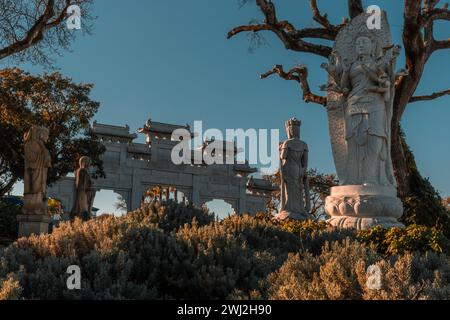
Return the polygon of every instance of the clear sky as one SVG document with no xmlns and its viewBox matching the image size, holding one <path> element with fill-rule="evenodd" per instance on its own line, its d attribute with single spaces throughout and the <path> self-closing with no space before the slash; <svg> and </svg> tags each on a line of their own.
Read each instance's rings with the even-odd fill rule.
<svg viewBox="0 0 450 320">
<path fill-rule="evenodd" d="M 283 64 L 287 67 L 300 63 L 309 65 L 311 87 L 318 92 L 318 86 L 326 82 L 325 72 L 319 68 L 324 59 L 306 54 L 287 51 L 276 37 L 268 33 L 264 34 L 267 44 L 250 53 L 248 37 L 243 34 L 227 41 L 226 34 L 233 27 L 262 17 L 253 1 L 239 9 L 238 0 L 96 0 L 94 7 L 96 19 L 92 36 L 78 37 L 72 47 L 72 51 L 57 59 L 55 67 L 76 81 L 96 84 L 91 97 L 102 104 L 95 118 L 98 122 L 119 125 L 128 124 L 134 132 L 150 117 L 156 121 L 180 124 L 191 123 L 195 120 L 203 120 L 204 127 L 224 129 L 229 128 L 277 128 L 283 131 L 284 121 L 293 116 L 303 120 L 302 137 L 310 146 L 310 166 L 324 172 L 335 172 L 328 135 L 327 116 L 323 106 L 303 103 L 298 85 L 275 77 L 260 81 L 259 76 L 276 64 Z M 410 104 L 403 118 L 402 124 L 422 174 L 430 179 L 443 196 L 450 196 L 450 125 L 450 96 L 431 101 Z M 450 84 L 449 50 L 435 53 L 427 65 L 418 94 L 427 94 L 448 88 Z M 276 0 L 279 19 L 288 19 L 298 27 L 314 27 L 307 0 Z M 401 44 L 403 1 L 397 0 L 365 0 L 365 6 L 376 4 L 388 12 L 395 42 Z M 318 1 L 322 12 L 327 12 L 334 23 L 339 23 L 343 16 L 347 16 L 346 7 L 347 0 Z M 435 33 L 437 38 L 447 38 L 450 34 L 448 21 L 437 25 Z M 39 68 L 24 66 L 28 71 L 41 72 Z M 111 205 L 99 200 L 102 209 Z M 399 68 L 405 63 L 402 55 Z"/>
</svg>

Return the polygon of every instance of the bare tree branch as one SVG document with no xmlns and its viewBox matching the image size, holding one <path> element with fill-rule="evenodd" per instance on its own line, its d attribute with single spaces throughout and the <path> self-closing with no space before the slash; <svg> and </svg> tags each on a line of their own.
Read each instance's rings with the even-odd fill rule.
<svg viewBox="0 0 450 320">
<path fill-rule="evenodd" d="M 333 31 L 337 33 L 341 27 L 342 26 L 336 26 L 331 24 L 327 18 L 327 14 L 323 15 L 321 14 L 319 8 L 318 10 L 317 1 L 315 0 L 310 0 L 310 7 L 313 14 L 313 19 L 327 29 Z"/>
<path fill-rule="evenodd" d="M 40 41 L 43 37 L 43 33 L 46 28 L 47 21 L 52 18 L 54 14 L 54 0 L 48 0 L 44 12 L 35 23 L 28 31 L 23 39 L 12 44 L 0 50 L 0 59 L 2 59 L 9 56 L 24 50 Z"/>
<path fill-rule="evenodd" d="M 317 44 L 306 41 L 302 38 L 317 38 L 330 40 L 334 40 L 341 26 L 334 26 L 329 23 L 325 16 L 321 16 L 319 11 L 316 18 L 326 28 L 310 28 L 297 30 L 292 24 L 285 20 L 281 21 L 278 21 L 274 4 L 270 1 L 266 0 L 256 0 L 256 3 L 265 17 L 264 22 L 260 24 L 239 26 L 231 30 L 228 34 L 228 39 L 242 32 L 248 32 L 271 31 L 276 34 L 278 38 L 282 41 L 286 48 L 295 51 L 313 53 L 328 58 L 332 50 L 329 46 Z M 310 2 L 315 2 L 314 0 Z"/>
<path fill-rule="evenodd" d="M 364 12 L 362 2 L 362 0 L 348 0 L 348 9 L 350 18 L 352 19 L 360 14 Z"/>
<path fill-rule="evenodd" d="M 446 4 L 441 8 L 435 8 L 435 6 L 440 2 L 435 0 L 436 1 L 426 1 L 424 11 L 425 15 L 425 20 L 432 20 L 430 21 L 439 20 L 445 20 L 450 21 L 450 12 L 448 8 L 448 4 Z"/>
<path fill-rule="evenodd" d="M 394 104 L 396 109 L 393 115 L 392 123 L 398 124 L 407 106 L 419 83 L 424 70 L 424 66 L 429 56 L 428 47 L 424 41 L 422 34 L 423 21 L 422 18 L 422 0 L 405 0 L 404 7 L 404 16 L 403 39 L 406 61 L 406 66 L 408 73 L 408 77 L 401 77 L 396 84 L 396 91 Z M 399 130 L 399 126 L 395 125 L 393 129 L 393 135 L 397 134 L 396 130 Z M 429 37 L 430 29 L 424 35 Z"/>
<path fill-rule="evenodd" d="M 411 103 L 413 102 L 422 101 L 426 101 L 433 100 L 440 97 L 447 95 L 450 95 L 450 89 L 446 90 L 434 93 L 429 95 L 417 96 L 411 98 L 409 102 Z"/>
<path fill-rule="evenodd" d="M 72 2 L 71 0 L 66 0 L 66 4 L 64 8 L 62 9 L 57 18 L 52 21 L 51 21 L 46 24 L 46 28 L 48 29 L 49 28 L 54 27 L 58 25 L 66 18 L 67 14 L 67 9 L 71 6 Z"/>
<path fill-rule="evenodd" d="M 418 64 L 417 61 L 419 61 L 425 50 L 421 29 L 422 26 L 421 21 L 421 0 L 405 0 L 404 11 L 404 18 L 403 41 L 405 48 L 406 60 L 406 64 L 410 75 L 414 76 L 416 72 Z"/>
<path fill-rule="evenodd" d="M 61 51 L 69 49 L 70 45 L 78 33 L 85 34 L 90 34 L 92 25 L 89 23 L 96 18 L 91 15 L 91 11 L 90 7 L 94 0 L 0 0 L 0 60 L 6 58 L 11 58 L 20 62 L 26 61 L 35 64 L 40 64 L 47 67 L 51 67 L 52 63 L 51 55 L 59 55 Z M 74 4 L 78 5 L 82 14 L 83 26 L 81 32 L 74 32 L 66 27 L 65 20 L 68 16 L 67 9 Z"/>
<path fill-rule="evenodd" d="M 425 0 L 424 7 L 423 11 L 424 11 L 422 24 L 424 28 L 425 40 L 425 45 L 427 48 L 427 60 L 434 51 L 442 49 L 446 49 L 450 48 L 450 39 L 444 40 L 436 40 L 434 37 L 434 22 L 437 20 L 445 20 L 450 21 L 450 11 L 448 8 L 448 4 L 446 4 L 441 8 L 436 8 L 436 5 L 441 1 L 437 0 Z"/>
<path fill-rule="evenodd" d="M 308 103 L 313 102 L 321 105 L 326 106 L 327 99 L 325 97 L 317 95 L 312 93 L 307 79 L 308 75 L 308 71 L 306 66 L 300 65 L 295 67 L 291 69 L 287 72 L 285 72 L 282 65 L 276 65 L 269 71 L 261 75 L 261 79 L 264 79 L 274 74 L 278 74 L 282 78 L 286 80 L 290 80 L 297 81 L 300 85 L 303 92 L 303 100 Z"/>
<path fill-rule="evenodd" d="M 433 51 L 444 49 L 450 49 L 450 38 L 447 40 L 434 40 L 433 44 L 432 45 Z"/>
</svg>

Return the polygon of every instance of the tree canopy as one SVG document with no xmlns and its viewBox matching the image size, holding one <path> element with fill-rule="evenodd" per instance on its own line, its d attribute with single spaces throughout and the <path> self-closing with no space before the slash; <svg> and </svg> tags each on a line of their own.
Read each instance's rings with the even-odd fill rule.
<svg viewBox="0 0 450 320">
<path fill-rule="evenodd" d="M 99 157 L 104 152 L 104 148 L 96 139 L 90 130 L 90 122 L 99 107 L 99 103 L 90 99 L 92 84 L 78 84 L 58 73 L 45 74 L 41 76 L 34 76 L 19 69 L 18 68 L 0 70 L 0 134 L 2 138 L 0 142 L 0 194 L 9 191 L 16 181 L 23 177 L 24 164 L 23 153 L 23 136 L 32 125 L 46 126 L 50 132 L 49 141 L 47 145 L 51 155 L 53 167 L 49 171 L 48 183 L 51 183 L 75 169 L 78 157 L 85 155 L 90 157 L 98 175 L 103 175 L 102 163 Z"/>
</svg>

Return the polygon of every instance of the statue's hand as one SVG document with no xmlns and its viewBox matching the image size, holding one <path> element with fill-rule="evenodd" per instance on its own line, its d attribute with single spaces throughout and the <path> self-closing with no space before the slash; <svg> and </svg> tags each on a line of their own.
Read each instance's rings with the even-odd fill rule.
<svg viewBox="0 0 450 320">
<path fill-rule="evenodd" d="M 349 59 L 348 58 L 344 58 L 342 62 L 342 65 L 343 71 L 347 72 L 349 71 L 351 67 L 351 63 Z"/>
</svg>

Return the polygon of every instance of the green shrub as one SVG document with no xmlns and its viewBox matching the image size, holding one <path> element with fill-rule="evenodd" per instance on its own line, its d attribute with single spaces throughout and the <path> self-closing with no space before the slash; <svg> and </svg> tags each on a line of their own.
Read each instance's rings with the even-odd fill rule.
<svg viewBox="0 0 450 320">
<path fill-rule="evenodd" d="M 17 239 L 18 232 L 18 228 L 17 215 L 21 214 L 21 207 L 17 205 L 12 205 L 5 203 L 0 200 L 0 238 L 4 238 L 13 240 Z"/>
<path fill-rule="evenodd" d="M 205 209 L 205 210 L 197 208 L 191 205 L 179 204 L 173 201 L 165 202 L 157 202 L 155 201 L 148 204 L 144 204 L 141 208 L 129 214 L 133 219 L 147 223 L 153 223 L 157 225 L 166 232 L 175 231 L 186 224 L 191 224 L 195 217 L 197 224 L 201 226 L 209 224 L 215 220 L 214 214 Z"/>
<path fill-rule="evenodd" d="M 317 255 L 321 253 L 322 249 L 326 242 L 343 241 L 348 237 L 355 238 L 356 232 L 350 229 L 340 229 L 334 228 L 326 222 L 322 221 L 319 222 L 310 220 L 302 221 L 287 220 L 279 223 L 279 225 L 286 231 L 294 234 L 300 237 L 303 251 L 308 251 L 313 254 Z"/>
<path fill-rule="evenodd" d="M 413 224 L 406 227 L 405 229 L 397 228 L 384 229 L 378 226 L 365 231 L 359 231 L 357 235 L 357 239 L 364 243 L 375 245 L 377 249 L 380 253 L 392 255 L 397 254 L 401 254 L 407 252 L 420 252 L 424 253 L 429 251 L 437 253 L 448 252 L 448 239 L 446 238 L 441 230 L 435 227 L 427 227 Z"/>
</svg>

